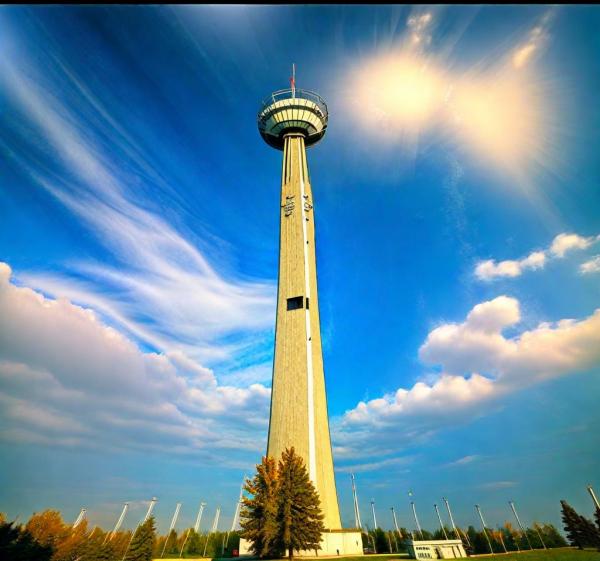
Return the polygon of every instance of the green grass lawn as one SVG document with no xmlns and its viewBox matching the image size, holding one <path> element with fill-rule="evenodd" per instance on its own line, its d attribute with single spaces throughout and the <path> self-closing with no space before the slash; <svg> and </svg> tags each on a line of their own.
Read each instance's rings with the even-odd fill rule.
<svg viewBox="0 0 600 561">
<path fill-rule="evenodd" d="M 525 551 L 518 553 L 487 555 L 476 555 L 475 558 L 482 559 L 494 559 L 498 561 L 600 561 L 600 552 L 591 549 L 583 551 L 569 548 L 555 548 L 557 549 L 545 550 Z M 371 555 L 344 557 L 321 557 L 325 559 L 339 561 L 390 561 L 396 559 L 406 560 L 408 558 L 407 554 L 400 553 L 400 554 Z M 211 561 L 236 561 L 232 558 L 224 559 L 215 559 Z M 318 556 L 313 558 L 294 558 L 300 561 L 303 559 L 318 559 Z"/>
<path fill-rule="evenodd" d="M 488 555 L 480 555 L 475 557 L 482 558 L 496 558 L 508 561 L 518 561 L 516 560 L 526 561 L 600 561 L 600 552 L 593 550 L 580 550 L 568 548 L 557 548 L 544 551 L 545 550 L 526 551 L 519 553 Z"/>
<path fill-rule="evenodd" d="M 490 555 L 478 555 L 474 558 L 485 559 L 494 559 L 498 561 L 600 561 L 600 552 L 593 550 L 586 550 L 582 551 L 569 548 L 558 548 L 549 550 L 525 551 L 521 553 L 500 554 Z M 331 557 L 326 559 L 335 559 L 335 561 L 387 561 L 395 559 L 407 559 L 407 554 L 389 554 L 387 555 L 372 555 L 348 557 Z"/>
</svg>

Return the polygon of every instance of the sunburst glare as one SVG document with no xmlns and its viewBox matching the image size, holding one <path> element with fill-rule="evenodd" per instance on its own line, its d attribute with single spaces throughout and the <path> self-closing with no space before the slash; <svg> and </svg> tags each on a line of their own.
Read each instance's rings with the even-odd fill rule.
<svg viewBox="0 0 600 561">
<path fill-rule="evenodd" d="M 422 22 L 425 15 L 408 19 L 404 43 L 392 51 L 374 53 L 356 64 L 350 71 L 352 113 L 367 131 L 383 142 L 401 138 L 407 154 L 416 155 L 418 145 L 427 133 L 429 139 L 450 138 L 456 147 L 466 149 L 474 158 L 516 177 L 523 183 L 527 183 L 527 175 L 534 165 L 552 169 L 558 159 L 552 148 L 556 143 L 558 113 L 552 106 L 556 92 L 548 87 L 548 82 L 543 82 L 534 66 L 532 53 L 538 50 L 547 32 L 538 24 L 516 51 L 513 45 L 508 46 L 503 57 L 482 56 L 475 68 L 484 70 L 461 69 L 445 57 L 435 55 L 430 40 L 414 22 Z M 420 33 L 418 42 L 414 40 L 417 26 Z M 432 18 L 428 17 L 425 23 L 430 24 Z M 542 23 L 547 24 L 547 16 Z"/>
</svg>

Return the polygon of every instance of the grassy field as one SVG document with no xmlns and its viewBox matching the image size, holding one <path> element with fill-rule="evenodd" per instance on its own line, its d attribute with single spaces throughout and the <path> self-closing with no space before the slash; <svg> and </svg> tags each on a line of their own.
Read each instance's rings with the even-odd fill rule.
<svg viewBox="0 0 600 561">
<path fill-rule="evenodd" d="M 549 550 L 525 551 L 521 553 L 499 554 L 493 555 L 479 555 L 474 557 L 482 559 L 487 559 L 496 558 L 507 561 L 574 561 L 600 561 L 600 552 L 593 550 L 580 550 L 568 548 L 558 548 Z"/>
<path fill-rule="evenodd" d="M 600 561 L 600 552 L 593 550 L 586 550 L 582 551 L 569 548 L 559 548 L 551 550 L 527 551 L 520 553 L 499 554 L 491 555 L 477 555 L 473 558 L 490 560 L 494 559 L 498 561 Z M 407 559 L 407 554 L 390 554 L 386 555 L 373 555 L 349 557 L 336 557 L 326 558 L 338 561 L 387 561 L 395 559 Z"/>
<path fill-rule="evenodd" d="M 586 550 L 582 551 L 569 548 L 558 548 L 545 551 L 541 550 L 531 551 L 525 551 L 521 553 L 517 553 L 488 555 L 477 555 L 472 557 L 480 559 L 503 561 L 600 561 L 600 552 L 593 550 Z M 404 560 L 408 559 L 407 554 L 399 554 L 371 555 L 361 556 L 339 557 L 294 558 L 300 561 L 303 559 L 323 559 L 339 561 L 391 561 L 395 559 L 400 559 Z M 201 561 L 235 561 L 231 558 L 223 559 L 216 558 L 212 559 L 206 558 Z"/>
</svg>

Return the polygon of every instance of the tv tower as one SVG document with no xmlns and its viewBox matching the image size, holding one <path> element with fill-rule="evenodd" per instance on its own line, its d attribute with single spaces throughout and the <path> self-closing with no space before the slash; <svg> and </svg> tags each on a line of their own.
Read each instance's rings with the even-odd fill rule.
<svg viewBox="0 0 600 561">
<path fill-rule="evenodd" d="M 296 452 L 304 459 L 311 479 L 319 495 L 326 529 L 340 530 L 341 525 L 333 467 L 329 428 L 321 343 L 315 250 L 315 207 L 307 163 L 306 148 L 313 146 L 323 138 L 327 127 L 328 111 L 324 101 L 317 93 L 296 88 L 294 66 L 290 89 L 276 91 L 265 99 L 258 114 L 258 130 L 268 145 L 283 152 L 280 207 L 280 243 L 277 311 L 271 406 L 267 455 L 278 459 L 286 448 L 294 447 Z"/>
</svg>

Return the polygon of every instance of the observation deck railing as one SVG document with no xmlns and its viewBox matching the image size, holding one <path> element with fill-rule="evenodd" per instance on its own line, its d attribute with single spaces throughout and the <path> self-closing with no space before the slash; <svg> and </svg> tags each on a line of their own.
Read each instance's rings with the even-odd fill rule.
<svg viewBox="0 0 600 561">
<path fill-rule="evenodd" d="M 328 118 L 328 110 L 325 101 L 317 93 L 307 90 L 296 88 L 295 89 L 289 88 L 276 91 L 263 99 L 258 115 L 258 120 L 259 122 L 266 117 L 265 110 L 270 106 L 279 101 L 287 99 L 305 99 L 314 103 L 321 113 L 320 117 L 326 122 Z"/>
</svg>

